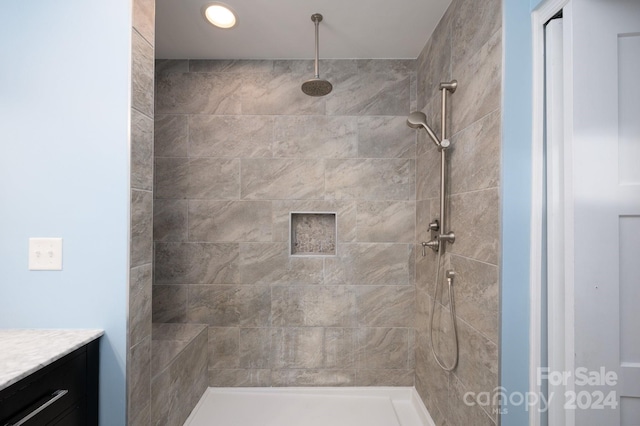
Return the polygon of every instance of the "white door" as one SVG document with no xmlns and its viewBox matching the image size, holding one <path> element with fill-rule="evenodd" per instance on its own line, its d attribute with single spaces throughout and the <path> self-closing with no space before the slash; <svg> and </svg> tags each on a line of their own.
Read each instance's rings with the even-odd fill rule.
<svg viewBox="0 0 640 426">
<path fill-rule="evenodd" d="M 566 11 L 570 13 L 570 27 L 573 92 L 572 142 L 573 152 L 574 265 L 575 353 L 573 374 L 575 393 L 566 399 L 567 409 L 575 409 L 575 424 L 581 426 L 640 425 L 640 0 L 572 0 Z"/>
</svg>

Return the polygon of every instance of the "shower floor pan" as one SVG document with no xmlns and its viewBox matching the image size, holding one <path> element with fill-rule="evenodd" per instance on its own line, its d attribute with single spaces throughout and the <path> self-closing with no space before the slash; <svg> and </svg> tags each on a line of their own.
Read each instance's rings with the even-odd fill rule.
<svg viewBox="0 0 640 426">
<path fill-rule="evenodd" d="M 208 388 L 185 423 L 185 426 L 354 426 L 430 426 L 435 425 L 413 387 L 361 388 Z"/>
</svg>

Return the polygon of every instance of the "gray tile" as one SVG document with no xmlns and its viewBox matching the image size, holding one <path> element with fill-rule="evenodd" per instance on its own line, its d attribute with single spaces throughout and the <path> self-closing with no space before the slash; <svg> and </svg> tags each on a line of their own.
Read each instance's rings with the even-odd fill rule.
<svg viewBox="0 0 640 426">
<path fill-rule="evenodd" d="M 245 284 L 272 284 L 289 285 L 296 284 L 303 285 L 320 284 L 323 280 L 323 263 L 322 258 L 302 257 L 292 257 L 288 255 L 289 246 L 285 243 L 242 243 L 240 247 L 240 283 Z"/>
<path fill-rule="evenodd" d="M 270 288 L 261 286 L 235 286 L 217 285 L 213 286 L 193 285 L 188 287 L 188 295 L 187 316 L 190 323 L 203 323 L 218 327 L 230 327 L 234 326 L 253 327 L 268 325 L 270 321 L 271 303 Z"/>
<path fill-rule="evenodd" d="M 409 73 L 390 73 L 386 72 L 372 73 L 343 74 L 333 79 L 334 90 L 326 99 L 326 109 L 327 115 L 382 115 L 397 116 L 409 114 L 410 98 L 410 85 L 411 79 Z"/>
<path fill-rule="evenodd" d="M 151 401 L 151 339 L 150 335 L 144 339 L 130 349 L 127 375 L 129 384 L 127 401 L 128 403 L 128 420 L 127 424 L 138 425 L 147 425 L 149 421 Z"/>
<path fill-rule="evenodd" d="M 408 126 L 406 122 L 406 116 L 380 116 L 358 117 L 358 156 L 362 158 L 415 158 L 416 152 L 416 131 Z"/>
<path fill-rule="evenodd" d="M 450 229 L 455 231 L 457 237 L 455 243 L 449 246 L 449 252 L 496 265 L 498 264 L 499 244 L 500 235 L 499 227 L 500 202 L 498 188 L 450 196 Z"/>
<path fill-rule="evenodd" d="M 155 1 L 151 0 L 133 0 L 133 26 L 151 45 L 155 45 Z"/>
<path fill-rule="evenodd" d="M 272 73 L 274 66 L 274 60 L 189 60 L 189 72 L 227 73 L 244 74 L 261 73 Z"/>
<path fill-rule="evenodd" d="M 360 243 L 358 244 L 341 244 L 338 248 L 338 257 L 325 258 L 325 283 L 333 285 L 339 284 L 358 285 L 390 285 L 405 286 L 411 284 L 410 265 L 413 261 L 411 244 L 384 244 Z"/>
<path fill-rule="evenodd" d="M 383 370 L 358 369 L 356 372 L 356 377 L 355 386 L 414 386 L 414 369 L 381 369 Z"/>
<path fill-rule="evenodd" d="M 187 121 L 187 116 L 181 115 L 160 115 L 156 114 L 154 122 L 155 150 L 155 157 L 188 157 L 188 141 L 189 131 Z"/>
<path fill-rule="evenodd" d="M 155 60 L 155 67 L 156 75 L 174 73 L 186 73 L 189 69 L 188 60 L 159 59 Z"/>
<path fill-rule="evenodd" d="M 173 199 L 182 199 L 187 198 L 187 192 L 189 184 L 189 167 L 187 158 L 155 158 L 155 164 L 154 177 L 155 181 L 154 188 L 154 197 L 158 199 L 172 198 Z"/>
<path fill-rule="evenodd" d="M 169 415 L 176 403 L 177 398 L 175 390 L 172 386 L 172 379 L 170 373 L 167 371 L 164 372 L 155 376 L 151 381 L 151 424 L 156 425 L 166 425 L 168 420 Z"/>
<path fill-rule="evenodd" d="M 440 174 L 441 170 L 440 161 L 440 153 L 434 148 L 425 150 L 424 154 L 418 156 L 416 163 L 416 192 L 418 201 L 432 198 L 436 198 L 440 196 Z"/>
<path fill-rule="evenodd" d="M 176 341 L 181 343 L 183 348 L 186 346 L 199 335 L 207 330 L 207 326 L 203 324 L 184 324 L 162 323 L 154 323 L 153 326 L 152 333 L 154 342 L 163 340 L 168 341 Z"/>
<path fill-rule="evenodd" d="M 356 327 L 355 290 L 349 286 L 273 286 L 272 291 L 272 323 L 275 327 L 310 326 L 346 327 Z"/>
<path fill-rule="evenodd" d="M 502 2 L 498 0 L 462 0 L 456 2 L 455 16 L 452 21 L 452 62 L 458 66 L 462 66 L 467 61 L 501 28 L 502 22 Z"/>
<path fill-rule="evenodd" d="M 310 386 L 330 386 L 334 387 L 349 386 L 354 386 L 356 382 L 356 371 L 352 369 L 281 369 L 277 370 L 272 370 L 272 386 L 287 386 L 291 387 Z"/>
<path fill-rule="evenodd" d="M 209 369 L 209 386 L 218 387 L 262 387 L 271 386 L 271 370 L 267 369 Z"/>
<path fill-rule="evenodd" d="M 152 119 L 132 108 L 131 113 L 131 188 L 151 191 L 153 188 L 153 159 L 154 137 L 153 135 L 154 123 Z"/>
<path fill-rule="evenodd" d="M 243 158 L 260 158 L 272 156 L 272 144 L 274 129 L 274 118 L 264 116 L 239 116 L 191 115 L 189 119 L 189 152 L 191 156 L 198 157 Z"/>
<path fill-rule="evenodd" d="M 156 77 L 156 109 L 159 114 L 241 114 L 241 92 L 244 81 L 231 74 L 227 74 L 164 72 L 159 72 Z"/>
<path fill-rule="evenodd" d="M 499 29 L 465 64 L 454 64 L 453 73 L 459 83 L 457 90 L 451 97 L 451 126 L 452 134 L 459 132 L 474 122 L 500 107 L 502 74 L 502 35 Z"/>
<path fill-rule="evenodd" d="M 131 269 L 129 283 L 130 283 L 129 298 L 129 342 L 130 346 L 136 345 L 151 334 L 152 310 L 152 264 L 146 264 Z"/>
<path fill-rule="evenodd" d="M 282 369 L 296 369 L 353 368 L 355 351 L 355 335 L 353 329 L 304 327 L 304 328 L 272 328 L 271 352 L 272 367 Z"/>
<path fill-rule="evenodd" d="M 400 76 L 404 76 L 412 74 L 416 72 L 416 61 L 407 59 L 359 59 L 356 61 L 358 72 L 362 74 L 381 73 L 392 74 Z"/>
<path fill-rule="evenodd" d="M 498 280 L 498 267 L 451 254 L 450 259 L 450 267 L 456 272 L 455 279 L 455 296 L 456 314 L 496 344 L 498 343 L 498 322 L 499 318 L 498 305 L 499 301 Z"/>
<path fill-rule="evenodd" d="M 240 160 L 234 159 L 198 158 L 190 158 L 188 166 L 188 184 L 187 197 L 191 199 L 238 199 L 240 186 Z"/>
<path fill-rule="evenodd" d="M 287 158 L 352 158 L 357 156 L 358 144 L 358 137 L 356 117 L 299 116 L 280 116 L 275 119 L 273 150 L 274 157 Z"/>
<path fill-rule="evenodd" d="M 240 329 L 237 327 L 208 327 L 209 369 L 218 369 L 225 368 L 230 369 L 239 368 L 240 364 Z"/>
<path fill-rule="evenodd" d="M 496 344 L 490 341 L 468 325 L 465 321 L 458 320 L 459 346 L 459 362 L 455 372 L 458 379 L 472 392 L 492 392 L 498 385 L 498 348 Z"/>
<path fill-rule="evenodd" d="M 356 234 L 356 204 L 354 201 L 342 200 L 279 200 L 273 202 L 273 241 L 289 241 L 290 229 L 290 212 L 335 212 L 337 225 L 337 238 L 338 242 L 350 242 L 355 240 Z"/>
<path fill-rule="evenodd" d="M 376 202 L 369 201 L 365 202 L 358 202 L 357 207 L 357 241 L 362 242 L 400 242 L 412 243 L 415 239 L 416 206 L 415 202 L 390 201 Z"/>
<path fill-rule="evenodd" d="M 407 159 L 359 159 L 357 160 L 326 160 L 326 197 L 330 199 L 390 200 L 415 200 L 415 161 Z"/>
<path fill-rule="evenodd" d="M 358 315 L 358 325 L 368 327 L 413 327 L 415 318 L 415 297 L 416 293 L 415 288 L 411 287 L 387 286 L 361 286 L 356 289 L 357 296 L 356 303 Z"/>
<path fill-rule="evenodd" d="M 313 160 L 266 159 L 243 159 L 241 165 L 241 198 L 246 199 L 314 199 L 323 198 L 324 194 L 325 169 L 323 161 Z"/>
<path fill-rule="evenodd" d="M 491 410 L 491 406 L 483 406 L 465 396 L 469 390 L 454 376 L 452 376 L 449 391 L 449 397 L 451 400 L 450 406 L 449 419 L 452 424 L 462 424 L 484 426 L 495 426 L 496 422 L 484 410 Z M 490 392 L 491 397 L 493 398 L 493 392 Z"/>
<path fill-rule="evenodd" d="M 381 370 L 394 369 L 399 370 L 412 368 L 409 364 L 410 357 L 409 353 L 413 348 L 409 346 L 409 338 L 410 330 L 406 328 L 359 328 L 358 333 L 359 343 L 358 347 L 361 355 L 357 367 L 360 370 Z"/>
<path fill-rule="evenodd" d="M 270 357 L 271 334 L 269 328 L 240 328 L 239 359 L 240 367 L 254 369 L 269 368 L 271 364 Z"/>
<path fill-rule="evenodd" d="M 239 278 L 238 267 L 239 248 L 237 244 L 229 243 L 156 243 L 155 266 L 155 284 L 174 284 L 178 283 L 199 284 L 230 284 L 237 283 Z"/>
<path fill-rule="evenodd" d="M 153 237 L 154 241 L 169 242 L 178 242 L 187 241 L 188 235 L 187 225 L 188 213 L 188 200 L 164 199 L 155 199 L 153 205 Z"/>
<path fill-rule="evenodd" d="M 441 369 L 436 363 L 431 352 L 429 341 L 428 332 L 418 334 L 418 343 L 416 349 L 416 388 L 422 397 L 430 413 L 439 415 L 443 421 L 447 418 L 449 411 L 449 378 L 452 374 Z"/>
<path fill-rule="evenodd" d="M 417 77 L 418 109 L 423 109 L 429 99 L 439 93 L 439 86 L 440 82 L 451 80 L 451 24 L 453 9 L 455 9 L 455 1 L 449 8 L 438 24 L 427 44 L 419 56 L 417 62 Z"/>
<path fill-rule="evenodd" d="M 147 116 L 152 118 L 154 113 L 154 48 L 136 31 L 132 29 L 132 107 L 136 109 Z"/>
<path fill-rule="evenodd" d="M 186 315 L 187 295 L 187 290 L 185 285 L 154 285 L 152 289 L 152 321 L 155 323 L 183 323 L 187 321 Z"/>
<path fill-rule="evenodd" d="M 261 242 L 272 241 L 272 215 L 271 202 L 265 201 L 225 201 L 191 200 L 189 204 L 189 213 L 188 217 L 189 229 L 189 240 L 194 241 L 231 242 Z"/>
<path fill-rule="evenodd" d="M 500 162 L 501 127 L 501 116 L 500 111 L 495 111 L 477 121 L 453 137 L 450 153 L 449 171 L 450 175 L 450 193 L 453 194 L 495 187 L 499 186 Z"/>
<path fill-rule="evenodd" d="M 131 266 L 134 267 L 152 262 L 153 252 L 153 227 L 152 223 L 153 219 L 153 200 L 152 193 L 147 191 L 131 190 L 131 239 L 130 258 Z"/>
<path fill-rule="evenodd" d="M 432 233 L 429 229 L 429 225 L 434 218 L 431 217 L 431 213 L 430 200 L 421 200 L 416 203 L 416 241 L 419 243 L 425 241 L 429 241 L 432 237 Z"/>
</svg>

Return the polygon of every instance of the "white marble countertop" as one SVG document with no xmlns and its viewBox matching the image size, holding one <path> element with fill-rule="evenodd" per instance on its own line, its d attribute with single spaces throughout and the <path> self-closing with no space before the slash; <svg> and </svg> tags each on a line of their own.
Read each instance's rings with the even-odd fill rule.
<svg viewBox="0 0 640 426">
<path fill-rule="evenodd" d="M 75 330 L 69 329 L 0 329 L 0 391 L 16 382 L 103 335 L 105 331 L 94 329 L 90 330 L 82 329 Z"/>
</svg>

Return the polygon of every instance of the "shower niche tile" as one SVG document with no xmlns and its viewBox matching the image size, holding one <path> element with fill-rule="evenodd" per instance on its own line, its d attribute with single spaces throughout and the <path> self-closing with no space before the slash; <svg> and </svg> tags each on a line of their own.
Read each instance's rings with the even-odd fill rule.
<svg viewBox="0 0 640 426">
<path fill-rule="evenodd" d="M 290 212 L 290 256 L 336 256 L 337 229 L 336 223 L 337 217 L 335 212 Z"/>
</svg>

